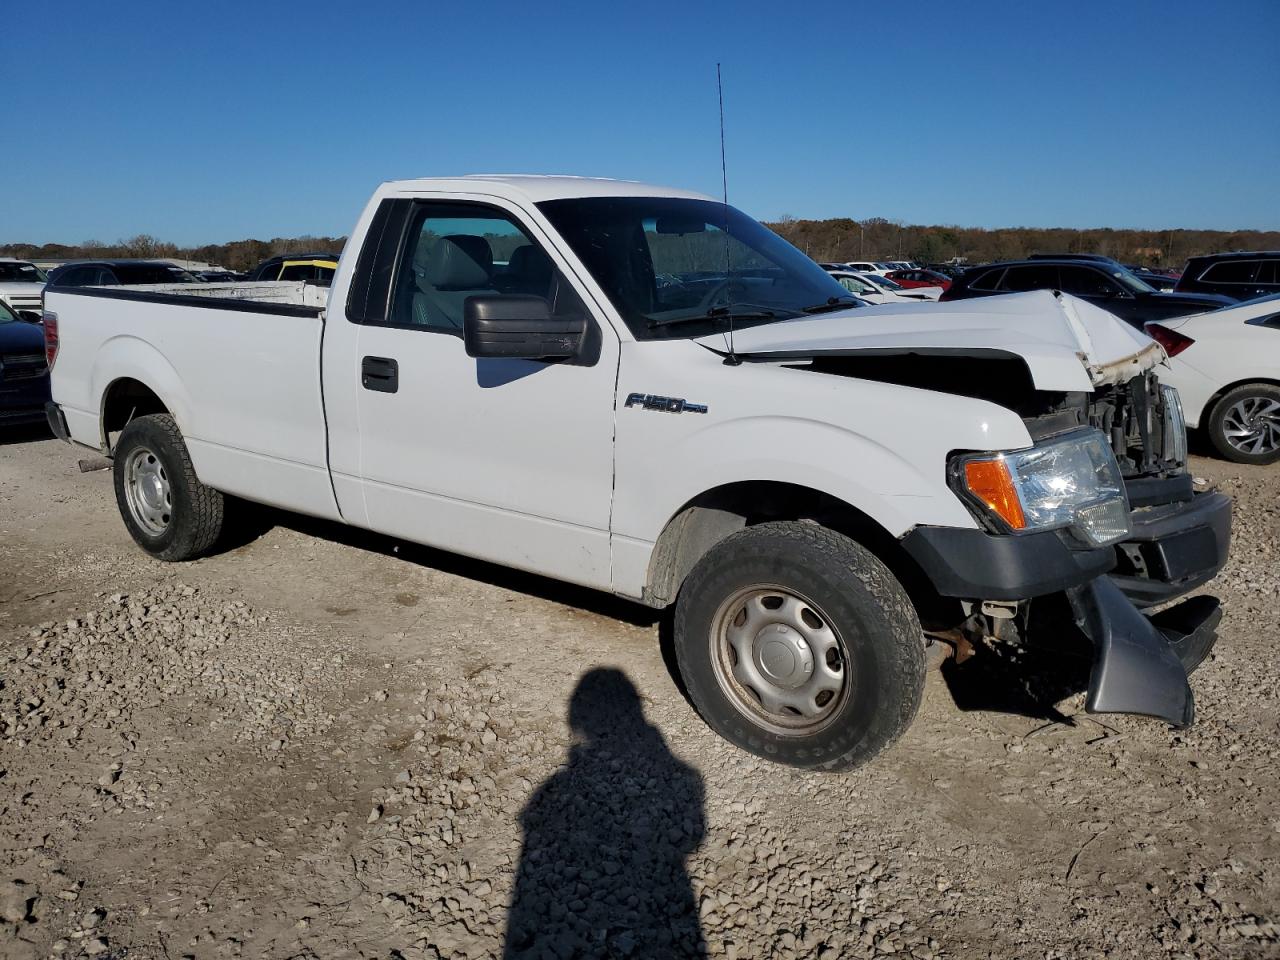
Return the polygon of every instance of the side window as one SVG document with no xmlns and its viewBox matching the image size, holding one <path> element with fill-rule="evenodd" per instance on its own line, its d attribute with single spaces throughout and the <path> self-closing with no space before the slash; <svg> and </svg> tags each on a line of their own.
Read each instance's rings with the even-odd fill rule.
<svg viewBox="0 0 1280 960">
<path fill-rule="evenodd" d="M 88 268 L 74 268 L 65 272 L 59 279 L 59 284 L 65 286 L 73 287 L 86 285 L 88 273 Z"/>
<path fill-rule="evenodd" d="M 284 281 L 305 281 L 315 279 L 316 273 L 316 268 L 309 264 L 291 264 L 284 267 L 281 271 L 278 279 Z"/>
<path fill-rule="evenodd" d="M 401 262 L 397 268 L 390 325 L 462 334 L 464 302 L 471 296 L 528 295 L 546 298 L 554 316 L 586 316 L 585 307 L 540 245 L 505 211 L 477 204 L 426 203 L 418 204 L 410 220 Z"/>
<path fill-rule="evenodd" d="M 96 275 L 91 282 L 92 285 L 101 286 L 110 286 L 119 284 L 119 280 L 111 270 L 107 268 L 99 268 Z"/>
<path fill-rule="evenodd" d="M 1083 297 L 1096 296 L 1114 296 L 1119 289 L 1115 283 L 1101 272 L 1084 267 L 1070 266 L 1060 266 L 1061 288 L 1064 292 Z"/>
<path fill-rule="evenodd" d="M 841 277 L 837 280 L 846 289 L 855 294 L 862 295 L 873 292 L 868 285 L 853 277 Z"/>
<path fill-rule="evenodd" d="M 1057 265 L 1035 265 L 1035 266 L 1008 267 L 1001 289 L 1011 291 L 1025 291 L 1047 289 L 1057 289 L 1059 281 Z"/>
<path fill-rule="evenodd" d="M 973 282 L 969 284 L 969 288 L 985 291 L 995 291 L 1001 289 L 1001 280 L 1006 270 L 1004 267 L 988 271 L 977 278 Z"/>
<path fill-rule="evenodd" d="M 1200 279 L 1210 282 L 1232 284 L 1238 283 L 1242 284 L 1253 282 L 1259 266 L 1259 261 L 1253 260 L 1234 260 L 1219 262 L 1211 266 Z"/>
<path fill-rule="evenodd" d="M 1256 277 L 1255 282 L 1260 284 L 1275 285 L 1280 283 L 1280 260 L 1267 260 L 1261 262 Z"/>
</svg>

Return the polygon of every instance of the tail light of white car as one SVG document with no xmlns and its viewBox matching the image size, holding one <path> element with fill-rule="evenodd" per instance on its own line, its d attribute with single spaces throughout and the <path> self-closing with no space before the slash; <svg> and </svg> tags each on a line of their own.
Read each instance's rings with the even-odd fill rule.
<svg viewBox="0 0 1280 960">
<path fill-rule="evenodd" d="M 57 314 L 45 310 L 42 316 L 46 359 L 48 367 L 52 369 L 57 356 L 59 347 L 58 324 Z"/>
<path fill-rule="evenodd" d="M 1184 351 L 1194 343 L 1194 339 L 1155 322 L 1145 323 L 1145 330 L 1148 335 L 1162 346 L 1169 357 L 1173 357 Z"/>
</svg>

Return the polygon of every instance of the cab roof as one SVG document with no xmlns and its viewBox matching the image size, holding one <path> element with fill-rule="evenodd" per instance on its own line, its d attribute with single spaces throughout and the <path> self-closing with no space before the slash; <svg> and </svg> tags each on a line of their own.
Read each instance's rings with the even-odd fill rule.
<svg viewBox="0 0 1280 960">
<path fill-rule="evenodd" d="M 711 200 L 716 199 L 696 192 L 626 180 L 558 175 L 531 175 L 474 174 L 458 177 L 413 179 L 388 182 L 382 186 L 385 193 L 445 192 L 450 193 L 487 193 L 534 203 L 550 200 L 598 197 L 628 197 L 632 196 L 665 197 Z"/>
</svg>

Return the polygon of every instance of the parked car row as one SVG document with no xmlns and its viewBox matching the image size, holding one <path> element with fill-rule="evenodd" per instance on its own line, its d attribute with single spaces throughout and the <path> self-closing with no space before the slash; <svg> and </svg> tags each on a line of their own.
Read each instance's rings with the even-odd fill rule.
<svg viewBox="0 0 1280 960">
<path fill-rule="evenodd" d="M 1180 390 L 1187 427 L 1201 429 L 1218 455 L 1237 462 L 1263 464 L 1280 461 L 1280 283 L 1274 283 L 1280 265 L 1280 253 L 1257 252 L 1221 254 L 1190 259 L 1185 271 L 1177 277 L 1139 267 L 1126 266 L 1107 256 L 1087 254 L 1035 254 L 1024 260 L 989 263 L 967 269 L 954 279 L 924 268 L 875 274 L 851 269 L 859 264 L 829 263 L 820 264 L 861 302 L 874 305 L 902 302 L 913 297 L 951 302 L 1039 290 L 1061 291 L 1098 306 L 1157 340 L 1167 353 L 1169 373 L 1162 379 Z M 920 282 L 933 277 L 940 296 L 920 297 Z M 1255 295 L 1241 303 L 1225 292 Z"/>
</svg>

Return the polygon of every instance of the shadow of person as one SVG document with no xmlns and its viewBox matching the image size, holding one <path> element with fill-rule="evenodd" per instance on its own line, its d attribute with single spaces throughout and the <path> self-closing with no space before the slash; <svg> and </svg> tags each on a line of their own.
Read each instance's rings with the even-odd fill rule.
<svg viewBox="0 0 1280 960">
<path fill-rule="evenodd" d="M 637 691 L 623 671 L 599 667 L 582 675 L 569 703 L 569 724 L 576 738 L 565 764 L 539 787 L 522 812 L 523 844 L 508 918 L 504 958 L 684 957 L 706 954 L 697 907 L 685 863 L 705 835 L 702 776 L 672 755 L 659 731 L 646 721 Z"/>
</svg>

